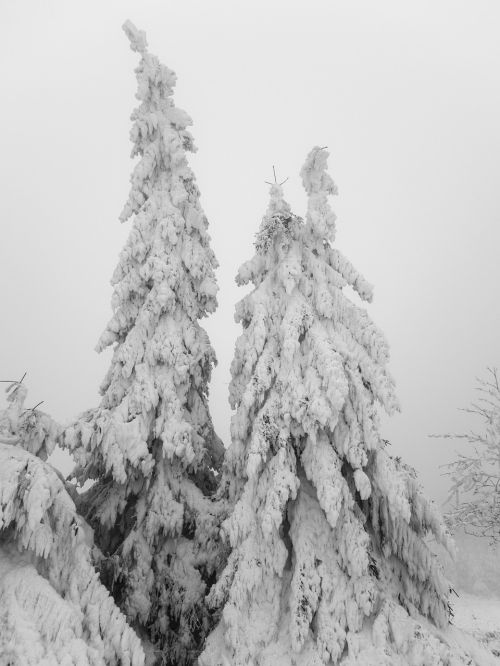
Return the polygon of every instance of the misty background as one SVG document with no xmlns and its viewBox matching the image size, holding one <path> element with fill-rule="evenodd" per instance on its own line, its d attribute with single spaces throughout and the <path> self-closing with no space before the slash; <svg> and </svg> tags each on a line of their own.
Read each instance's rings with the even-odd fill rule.
<svg viewBox="0 0 500 666">
<path fill-rule="evenodd" d="M 216 429 L 228 445 L 230 409 L 227 401 L 230 363 L 239 327 L 233 321 L 234 305 L 246 292 L 233 283 L 238 266 L 253 255 L 253 240 L 266 207 L 273 164 L 280 180 L 289 177 L 284 191 L 295 213 L 305 215 L 305 197 L 298 174 L 307 153 L 316 144 L 330 148 L 329 170 L 340 190 L 332 204 L 338 218 L 337 246 L 375 286 L 375 300 L 366 309 L 391 342 L 391 366 L 403 412 L 383 422 L 383 436 L 392 442 L 392 451 L 417 468 L 428 495 L 442 502 L 449 484 L 439 466 L 452 460 L 460 443 L 428 438 L 429 433 L 462 432 L 476 425 L 473 417 L 458 410 L 474 398 L 475 376 L 485 376 L 487 365 L 499 365 L 500 199 L 500 3 L 493 1 L 423 0 L 419 2 L 335 0 L 229 2 L 193 0 L 89 2 L 1 0 L 0 78 L 1 286 L 0 379 L 19 379 L 27 370 L 28 408 L 43 400 L 41 408 L 63 423 L 99 402 L 98 389 L 110 361 L 111 351 L 98 355 L 92 350 L 111 315 L 109 281 L 132 223 L 121 225 L 117 219 L 128 193 L 131 170 L 130 115 L 137 102 L 134 69 L 139 62 L 120 27 L 127 17 L 147 33 L 150 51 L 178 74 L 175 103 L 191 115 L 198 153 L 191 157 L 219 266 L 219 310 L 204 322 L 219 360 L 211 386 L 211 407 Z M 67 457 L 59 452 L 53 461 L 69 472 Z"/>
</svg>

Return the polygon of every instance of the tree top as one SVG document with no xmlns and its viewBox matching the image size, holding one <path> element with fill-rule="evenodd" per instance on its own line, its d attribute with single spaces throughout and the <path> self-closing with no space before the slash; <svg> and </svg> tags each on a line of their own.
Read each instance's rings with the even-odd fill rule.
<svg viewBox="0 0 500 666">
<path fill-rule="evenodd" d="M 315 146 L 308 154 L 300 173 L 305 191 L 310 195 L 315 193 L 324 192 L 328 194 L 338 194 L 337 188 L 332 178 L 327 172 L 327 162 L 329 154 L 325 147 Z"/>
<path fill-rule="evenodd" d="M 143 54 L 147 51 L 147 42 L 146 33 L 143 31 L 138 29 L 130 20 L 126 20 L 122 27 L 128 38 L 130 42 L 131 49 L 140 53 Z"/>
</svg>

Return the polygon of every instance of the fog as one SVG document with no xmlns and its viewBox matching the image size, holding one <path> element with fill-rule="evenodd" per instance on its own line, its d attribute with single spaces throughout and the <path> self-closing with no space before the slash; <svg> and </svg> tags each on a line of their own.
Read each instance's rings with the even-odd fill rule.
<svg viewBox="0 0 500 666">
<path fill-rule="evenodd" d="M 484 376 L 487 365 L 499 365 L 500 201 L 500 6 L 499 2 L 421 1 L 252 1 L 88 2 L 3 0 L 0 6 L 1 148 L 0 153 L 1 211 L 0 276 L 2 315 L 0 334 L 0 379 L 19 379 L 26 370 L 30 407 L 43 400 L 42 409 L 64 422 L 98 402 L 98 388 L 110 361 L 110 352 L 97 355 L 93 349 L 110 316 L 111 275 L 131 224 L 118 222 L 134 162 L 130 159 L 129 116 L 134 107 L 136 54 L 132 53 L 120 25 L 128 18 L 147 32 L 150 50 L 178 74 L 175 103 L 191 115 L 198 152 L 191 158 L 219 263 L 219 310 L 205 322 L 219 360 L 211 386 L 211 407 L 217 431 L 228 444 L 230 411 L 227 399 L 229 366 L 239 328 L 233 321 L 234 303 L 246 293 L 233 282 L 238 266 L 252 255 L 252 242 L 265 209 L 273 164 L 280 179 L 289 178 L 284 191 L 296 214 L 305 214 L 305 199 L 298 173 L 312 145 L 329 146 L 331 171 L 340 191 L 332 203 L 338 217 L 337 245 L 375 287 L 375 299 L 368 312 L 385 333 L 391 345 L 391 367 L 403 408 L 401 415 L 383 421 L 383 436 L 392 442 L 392 450 L 416 467 L 429 495 L 441 501 L 448 485 L 440 466 L 452 459 L 458 443 L 428 438 L 429 433 L 461 432 L 475 425 L 471 416 L 457 410 L 471 402 L 476 376 Z"/>
</svg>

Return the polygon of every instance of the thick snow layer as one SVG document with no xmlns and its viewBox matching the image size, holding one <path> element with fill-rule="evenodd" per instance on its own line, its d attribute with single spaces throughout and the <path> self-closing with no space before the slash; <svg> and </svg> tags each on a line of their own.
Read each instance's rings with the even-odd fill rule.
<svg viewBox="0 0 500 666">
<path fill-rule="evenodd" d="M 466 534 L 461 530 L 453 534 L 456 545 L 457 556 L 455 561 L 449 564 L 449 575 L 456 588 L 479 597 L 495 596 L 500 599 L 500 544 L 492 545 L 487 538 L 480 538 Z"/>
<path fill-rule="evenodd" d="M 22 555 L 11 548 L 1 547 L 0 552 L 0 664 L 21 664 L 43 666 L 54 666 L 60 664 L 105 664 L 97 650 L 92 648 L 83 637 L 82 619 L 76 607 L 58 594 L 48 581 L 38 574 L 26 553 Z"/>
<path fill-rule="evenodd" d="M 497 657 L 497 662 L 500 663 L 500 597 L 487 598 L 471 594 L 462 591 L 452 602 L 452 606 L 454 614 L 453 624 L 457 629 L 466 631 L 473 635 L 474 637 Z"/>
<path fill-rule="evenodd" d="M 75 506 L 62 481 L 51 466 L 19 447 L 0 443 L 0 666 L 57 666 L 114 666 L 143 666 L 144 654 L 138 638 L 128 625 L 99 579 L 91 560 L 92 539 L 88 527 L 76 512 Z"/>
</svg>

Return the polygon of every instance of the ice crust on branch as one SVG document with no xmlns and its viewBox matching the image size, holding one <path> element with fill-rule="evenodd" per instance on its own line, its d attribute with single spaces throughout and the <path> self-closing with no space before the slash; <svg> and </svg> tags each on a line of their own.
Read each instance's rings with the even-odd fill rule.
<svg viewBox="0 0 500 666">
<path fill-rule="evenodd" d="M 113 358 L 101 388 L 101 405 L 85 413 L 65 434 L 65 442 L 76 458 L 78 481 L 97 480 L 82 500 L 82 511 L 95 529 L 97 543 L 105 555 L 101 567 L 103 578 L 127 616 L 164 664 L 192 664 L 215 617 L 205 607 L 204 597 L 220 558 L 218 540 L 221 505 L 211 498 L 224 448 L 214 431 L 208 407 L 208 384 L 216 358 L 208 337 L 198 321 L 216 309 L 217 286 L 214 272 L 217 265 L 207 230 L 208 222 L 199 201 L 199 191 L 185 153 L 194 151 L 189 115 L 174 105 L 175 74 L 148 52 L 145 35 L 128 22 L 123 26 L 133 50 L 141 56 L 136 70 L 139 105 L 132 114 L 132 155 L 139 158 L 132 173 L 130 193 L 120 217 L 122 223 L 132 217 L 132 228 L 113 275 L 112 317 L 98 343 L 97 351 L 113 346 Z"/>
<path fill-rule="evenodd" d="M 236 320 L 243 324 L 231 367 L 230 402 L 234 410 L 231 425 L 232 443 L 227 452 L 220 488 L 233 508 L 223 527 L 231 552 L 226 566 L 208 600 L 223 613 L 200 658 L 200 666 L 322 666 L 338 664 L 444 665 L 472 663 L 466 653 L 442 632 L 448 631 L 450 587 L 437 560 L 424 541 L 431 535 L 446 547 L 452 546 L 438 510 L 424 498 L 413 470 L 389 454 L 379 428 L 378 407 L 391 414 L 399 409 L 393 381 L 386 367 L 389 356 L 388 342 L 364 309 L 349 300 L 343 288 L 350 284 L 366 302 L 372 299 L 372 288 L 353 266 L 332 247 L 335 236 L 335 218 L 328 199 L 337 190 L 326 170 L 327 151 L 315 147 L 309 154 L 300 175 L 309 198 L 305 221 L 292 213 L 279 185 L 271 185 L 270 203 L 256 238 L 254 257 L 239 269 L 237 284 L 253 283 L 254 289 L 236 305 Z"/>
</svg>

